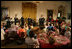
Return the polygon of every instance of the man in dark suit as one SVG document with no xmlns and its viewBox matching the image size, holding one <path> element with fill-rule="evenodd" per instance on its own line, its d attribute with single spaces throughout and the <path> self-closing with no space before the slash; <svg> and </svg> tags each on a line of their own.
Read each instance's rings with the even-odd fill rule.
<svg viewBox="0 0 72 49">
<path fill-rule="evenodd" d="M 8 18 L 7 21 L 7 28 L 11 26 L 10 18 Z"/>
<path fill-rule="evenodd" d="M 31 17 L 29 17 L 28 20 L 28 25 L 31 25 L 32 21 Z"/>
<path fill-rule="evenodd" d="M 16 25 L 18 18 L 17 19 L 17 14 L 16 14 L 14 19 L 15 23 L 15 25 Z"/>
<path fill-rule="evenodd" d="M 34 18 L 32 21 L 34 27 L 35 25 L 36 27 L 36 22 Z"/>
<path fill-rule="evenodd" d="M 24 19 L 22 15 L 21 20 L 21 25 L 24 25 Z"/>
<path fill-rule="evenodd" d="M 45 19 L 42 14 L 41 17 L 39 19 L 39 25 L 42 26 L 44 25 Z"/>
</svg>

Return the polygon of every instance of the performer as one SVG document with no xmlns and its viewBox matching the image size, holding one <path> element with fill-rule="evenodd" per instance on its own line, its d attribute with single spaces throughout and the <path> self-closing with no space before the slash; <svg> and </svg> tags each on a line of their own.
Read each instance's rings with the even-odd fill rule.
<svg viewBox="0 0 72 49">
<path fill-rule="evenodd" d="M 15 23 L 15 25 L 16 25 L 18 18 L 17 19 L 17 14 L 16 14 L 14 19 Z"/>
<path fill-rule="evenodd" d="M 22 15 L 21 20 L 21 25 L 24 25 L 24 19 Z"/>
<path fill-rule="evenodd" d="M 7 27 L 10 27 L 11 25 L 10 18 L 8 18 L 7 21 Z"/>
<path fill-rule="evenodd" d="M 32 20 L 33 26 L 36 26 L 36 21 L 34 20 L 36 19 Z"/>
<path fill-rule="evenodd" d="M 31 25 L 32 21 L 31 17 L 29 17 L 28 20 L 28 25 Z"/>
<path fill-rule="evenodd" d="M 39 25 L 42 26 L 44 25 L 45 19 L 42 14 L 41 17 L 39 19 Z"/>
</svg>

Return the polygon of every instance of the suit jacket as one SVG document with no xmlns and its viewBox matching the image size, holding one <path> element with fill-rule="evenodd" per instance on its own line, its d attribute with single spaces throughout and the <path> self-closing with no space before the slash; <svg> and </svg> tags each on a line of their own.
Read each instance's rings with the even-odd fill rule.
<svg viewBox="0 0 72 49">
<path fill-rule="evenodd" d="M 15 22 L 19 19 L 18 18 L 14 18 Z"/>
<path fill-rule="evenodd" d="M 39 22 L 43 22 L 44 24 L 45 18 L 39 18 Z"/>
<path fill-rule="evenodd" d="M 28 22 L 32 22 L 32 19 L 30 18 L 28 18 Z"/>
<path fill-rule="evenodd" d="M 21 21 L 24 22 L 24 18 L 22 17 L 21 16 Z"/>
</svg>

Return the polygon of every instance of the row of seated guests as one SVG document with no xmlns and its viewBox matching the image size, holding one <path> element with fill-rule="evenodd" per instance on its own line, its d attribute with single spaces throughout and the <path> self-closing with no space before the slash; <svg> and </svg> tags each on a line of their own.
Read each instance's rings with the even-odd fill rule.
<svg viewBox="0 0 72 49">
<path fill-rule="evenodd" d="M 28 26 L 28 24 L 25 24 L 25 26 L 22 26 L 20 27 L 20 24 L 15 25 L 13 24 L 11 25 L 12 26 L 6 29 L 6 28 L 4 28 L 4 26 L 3 25 L 1 25 L 1 36 L 2 37 L 1 40 L 3 42 L 4 41 L 4 35 L 7 34 L 7 32 L 11 33 L 12 31 L 17 31 L 16 33 L 17 33 L 18 37 L 17 38 L 19 38 L 19 39 L 16 39 L 16 41 L 17 43 L 22 43 L 23 41 L 22 41 L 24 39 L 25 43 L 27 43 L 29 45 L 30 43 L 35 43 L 35 46 L 39 47 L 39 43 L 37 39 L 36 36 L 34 36 L 35 35 L 33 31 L 30 30 L 33 28 L 33 25 Z M 52 33 L 49 33 L 50 31 L 55 32 L 55 34 L 57 34 L 57 35 L 60 34 L 64 36 L 65 35 L 67 38 L 71 39 L 70 35 L 71 36 L 71 29 L 70 26 L 67 25 L 67 23 L 65 21 L 63 21 L 60 26 L 60 28 L 59 28 L 59 24 L 58 23 L 52 24 L 52 23 L 48 22 L 48 25 L 47 24 L 44 26 L 45 28 L 40 30 L 44 30 L 42 32 L 45 31 L 46 33 L 48 33 L 48 34 L 52 34 Z M 32 41 L 35 40 L 36 42 Z M 61 31 L 59 29 L 61 28 Z M 30 42 L 29 40 L 31 40 Z M 4 30 L 5 29 L 5 31 Z M 63 30 L 63 29 L 65 29 Z M 64 30 L 65 30 L 65 31 Z M 40 33 L 40 32 L 39 32 Z M 15 36 L 16 37 L 16 36 Z M 37 44 L 36 44 L 37 43 Z"/>
<path fill-rule="evenodd" d="M 28 46 L 31 46 L 31 48 L 39 48 L 39 46 L 40 45 L 38 39 L 37 39 L 37 35 L 36 34 L 35 35 L 33 31 L 29 31 L 29 33 L 28 34 L 26 34 L 26 31 L 22 25 L 20 29 L 17 31 L 17 33 L 19 37 L 17 37 L 16 42 L 17 44 L 22 44 L 24 41 Z M 3 36 L 1 36 L 2 38 L 1 38 L 2 43 L 6 41 L 4 41 L 5 39 L 4 39 L 4 36 L 7 32 L 8 31 L 9 33 L 11 33 L 11 31 L 16 31 L 15 29 L 13 29 L 15 26 L 12 26 L 12 28 L 8 28 L 8 30 L 6 30 L 6 33 L 4 32 L 4 30 L 1 30 L 1 33 Z M 14 36 L 14 34 L 9 34 L 9 35 Z M 2 28 L 4 27 L 1 25 Z M 16 34 L 14 38 L 16 37 Z M 30 27 L 29 29 L 31 29 Z M 8 40 L 7 38 L 6 40 Z M 25 40 L 23 41 L 23 40 Z M 13 32 L 12 32 L 13 33 Z M 3 33 L 3 34 L 2 33 Z M 19 39 L 18 39 L 19 38 Z M 50 42 L 51 42 L 51 41 Z"/>
<path fill-rule="evenodd" d="M 20 25 L 19 24 L 15 25 L 13 24 L 11 25 L 11 27 L 7 28 L 7 29 L 3 28 L 5 26 L 1 25 L 1 41 L 2 41 L 2 43 L 5 42 L 6 45 L 6 41 L 5 40 L 8 40 L 8 38 L 10 38 L 10 37 L 15 38 L 17 44 L 22 44 L 24 40 L 24 42 L 27 43 L 27 45 L 29 45 L 28 43 L 32 43 L 32 41 L 29 41 L 29 40 L 35 40 L 33 42 L 35 43 L 35 46 L 36 46 L 36 43 L 38 43 L 38 41 L 36 41 L 36 37 L 35 38 L 33 37 L 34 36 L 34 34 L 32 35 L 33 31 L 31 31 L 31 28 L 33 28 L 33 26 L 31 25 L 29 26 L 26 23 L 25 26 L 22 26 L 20 27 Z M 16 33 L 16 35 L 14 35 Z M 37 45 L 39 45 L 39 44 L 37 44 Z M 39 46 L 37 46 L 38 48 Z M 5 29 L 5 32 L 4 29 Z M 14 36 L 16 36 L 14 37 Z M 29 37 L 27 38 L 27 37 Z M 13 33 L 14 33 L 14 34 Z M 5 36 L 6 36 L 6 37 Z M 26 42 L 25 42 L 26 41 Z M 27 41 L 28 41 L 28 42 Z M 35 41 L 35 42 L 34 42 Z"/>
<path fill-rule="evenodd" d="M 62 35 L 62 36 L 66 36 L 68 39 L 71 40 L 71 29 L 70 26 L 69 27 L 67 23 L 65 23 L 65 21 L 63 21 L 62 23 L 64 22 L 64 24 L 62 26 L 60 26 L 61 27 L 61 31 L 59 31 L 59 24 L 54 25 L 49 22 L 49 25 L 46 24 L 46 25 L 44 26 L 45 28 L 42 31 L 39 31 L 45 33 L 46 32 L 47 35 L 48 35 L 48 39 L 49 39 L 49 45 L 48 45 L 49 47 L 46 48 L 54 48 L 55 47 L 53 44 L 54 43 L 56 42 L 54 40 L 53 37 L 52 37 L 53 35 L 55 36 L 55 35 Z M 45 32 L 43 32 L 44 30 Z M 44 46 L 42 45 L 42 47 Z M 65 25 L 66 24 L 66 25 Z M 41 36 L 42 37 L 42 36 Z M 50 37 L 51 37 L 51 38 Z M 47 45 L 46 46 L 47 46 Z M 45 47 L 44 48 L 45 48 Z"/>
<path fill-rule="evenodd" d="M 68 22 L 67 24 L 65 21 L 62 21 L 61 25 L 60 23 L 60 27 L 59 29 L 59 24 L 57 23 L 54 24 L 49 22 L 48 26 L 46 23 L 44 31 L 45 30 L 47 32 L 51 31 L 49 30 L 54 31 L 58 34 L 65 36 L 70 39 L 71 39 L 71 28 Z"/>
<path fill-rule="evenodd" d="M 15 28 L 15 26 L 13 25 L 5 30 L 5 33 L 3 29 L 3 26 L 1 25 L 1 28 L 2 30 L 1 30 L 1 36 L 2 38 L 1 38 L 2 43 L 6 41 L 4 41 L 5 39 L 8 40 L 8 39 L 6 39 L 8 37 L 9 38 L 9 37 L 14 37 L 15 38 L 17 37 L 16 42 L 17 42 L 17 44 L 21 44 L 23 42 L 23 39 L 27 45 L 29 45 L 29 46 L 31 45 L 31 46 L 34 46 L 34 47 L 39 48 L 39 43 L 37 38 L 37 36 L 34 36 L 34 32 L 33 31 L 31 31 L 31 28 L 33 28 L 33 26 L 32 26 L 31 27 L 29 26 L 29 28 L 27 29 L 27 28 L 25 28 L 22 25 L 20 29 L 19 26 L 18 26 L 19 24 L 17 25 L 18 28 Z M 11 34 L 14 33 L 14 31 L 16 31 L 17 30 L 17 35 L 15 35 L 15 37 L 14 37 L 14 34 Z M 6 38 L 4 39 L 4 35 L 8 33 L 8 35 L 6 36 Z M 24 26 L 27 27 L 27 24 Z M 18 37 L 17 36 L 18 35 Z M 24 37 L 22 38 L 22 37 Z M 18 28 L 19 28 L 19 29 Z M 35 34 L 36 35 L 36 34 Z M 18 39 L 19 38 L 19 39 Z"/>
</svg>

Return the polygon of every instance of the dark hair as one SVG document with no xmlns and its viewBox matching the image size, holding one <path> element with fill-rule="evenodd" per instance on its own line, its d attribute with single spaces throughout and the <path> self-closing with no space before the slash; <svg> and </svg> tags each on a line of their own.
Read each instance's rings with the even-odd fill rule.
<svg viewBox="0 0 72 49">
<path fill-rule="evenodd" d="M 49 24 L 50 26 L 52 25 L 50 24 Z"/>
<path fill-rule="evenodd" d="M 55 41 L 51 36 L 49 39 L 49 42 L 52 46 L 55 42 Z"/>
<path fill-rule="evenodd" d="M 20 27 L 23 28 L 24 28 L 22 24 Z"/>
<path fill-rule="evenodd" d="M 31 29 L 30 25 L 29 27 L 28 25 L 29 29 Z"/>
<path fill-rule="evenodd" d="M 34 32 L 31 30 L 29 33 L 30 38 L 34 37 Z"/>
</svg>

